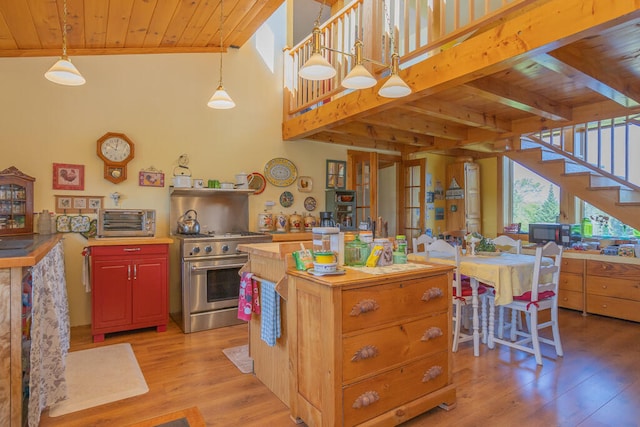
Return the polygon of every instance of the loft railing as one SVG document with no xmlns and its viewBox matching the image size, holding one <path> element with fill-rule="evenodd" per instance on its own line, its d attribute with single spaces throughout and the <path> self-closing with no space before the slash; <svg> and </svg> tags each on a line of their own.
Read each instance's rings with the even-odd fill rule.
<svg viewBox="0 0 640 427">
<path fill-rule="evenodd" d="M 616 118 L 591 122 L 544 131 L 530 135 L 534 141 L 547 146 L 556 152 L 566 153 L 573 158 L 576 163 L 601 174 L 622 185 L 640 192 L 640 170 L 635 163 L 631 164 L 630 159 L 640 159 L 640 113 Z"/>
<path fill-rule="evenodd" d="M 389 63 L 392 40 L 399 54 L 402 69 L 423 60 L 469 37 L 503 18 L 507 15 L 534 2 L 536 0 L 354 0 L 320 26 L 322 34 L 323 45 L 350 54 L 357 38 L 364 42 L 364 57 L 383 63 Z M 298 71 L 311 55 L 312 49 L 310 42 L 312 28 L 308 28 L 310 35 L 293 48 L 285 50 L 285 100 L 284 104 L 285 114 L 291 117 L 334 99 L 347 91 L 339 85 L 354 65 L 352 57 L 324 49 L 324 55 L 337 71 L 337 75 L 332 79 L 320 81 L 304 80 L 298 76 Z M 388 72 L 386 68 L 365 63 L 370 72 L 379 77 Z M 390 37 L 390 28 L 393 28 L 393 38 Z"/>
</svg>

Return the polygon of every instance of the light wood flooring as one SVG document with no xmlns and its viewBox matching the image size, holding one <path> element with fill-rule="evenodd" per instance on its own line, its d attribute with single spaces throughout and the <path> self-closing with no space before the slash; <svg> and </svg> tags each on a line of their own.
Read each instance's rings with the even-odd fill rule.
<svg viewBox="0 0 640 427">
<path fill-rule="evenodd" d="M 503 347 L 492 350 L 482 347 L 480 357 L 473 357 L 471 343 L 464 343 L 454 357 L 454 382 L 457 387 L 457 407 L 449 412 L 436 408 L 406 423 L 406 427 L 431 426 L 640 426 L 640 324 L 597 316 L 583 316 L 576 311 L 560 310 L 561 332 L 565 356 L 557 359 L 551 348 L 544 345 L 543 367 L 537 366 L 532 355 Z M 122 426 L 192 406 L 199 408 L 208 426 L 295 426 L 285 405 L 251 374 L 242 374 L 222 353 L 222 349 L 247 343 L 247 326 L 242 325 L 184 335 L 173 322 L 165 333 L 156 333 L 154 329 L 108 335 L 104 343 L 92 344 L 89 326 L 72 328 L 71 351 L 124 342 L 131 343 L 150 390 L 147 394 L 51 419 L 44 411 L 40 426 Z"/>
</svg>

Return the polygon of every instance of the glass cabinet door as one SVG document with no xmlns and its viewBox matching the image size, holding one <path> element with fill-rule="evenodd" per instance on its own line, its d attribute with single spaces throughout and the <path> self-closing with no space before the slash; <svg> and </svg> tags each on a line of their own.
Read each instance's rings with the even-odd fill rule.
<svg viewBox="0 0 640 427">
<path fill-rule="evenodd" d="M 0 235 L 23 234 L 29 234 L 33 232 L 33 200 L 32 196 L 33 184 L 33 178 L 23 174 L 14 168 L 10 168 L 0 173 Z"/>
</svg>

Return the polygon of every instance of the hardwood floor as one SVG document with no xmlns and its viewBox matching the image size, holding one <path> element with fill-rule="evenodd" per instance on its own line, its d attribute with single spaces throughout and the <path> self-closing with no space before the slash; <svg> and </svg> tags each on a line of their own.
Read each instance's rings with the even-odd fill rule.
<svg viewBox="0 0 640 427">
<path fill-rule="evenodd" d="M 576 311 L 560 310 L 561 332 L 565 356 L 556 360 L 552 349 L 544 344 L 543 366 L 538 368 L 532 355 L 506 348 L 482 349 L 480 357 L 473 357 L 471 343 L 463 343 L 454 357 L 454 382 L 457 387 L 457 407 L 449 412 L 436 408 L 406 423 L 406 427 L 439 426 L 638 426 L 640 418 L 640 324 L 597 316 L 584 317 Z M 124 426 L 160 415 L 197 405 L 208 426 L 296 426 L 289 416 L 287 407 L 251 374 L 243 374 L 222 354 L 222 349 L 247 343 L 247 327 L 242 325 L 184 335 L 174 323 L 165 333 L 156 333 L 154 329 L 108 335 L 104 343 L 92 344 L 89 326 L 72 328 L 71 351 L 124 342 L 131 343 L 149 387 L 147 394 L 55 418 L 43 413 L 40 426 Z"/>
</svg>

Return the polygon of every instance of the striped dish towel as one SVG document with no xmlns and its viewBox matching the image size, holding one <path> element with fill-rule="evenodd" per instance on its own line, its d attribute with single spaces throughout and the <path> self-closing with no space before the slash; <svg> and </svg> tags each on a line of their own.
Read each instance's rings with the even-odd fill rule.
<svg viewBox="0 0 640 427">
<path fill-rule="evenodd" d="M 261 339 L 266 342 L 269 346 L 275 346 L 277 338 L 280 338 L 281 334 L 280 296 L 275 290 L 275 283 L 263 280 L 261 284 Z"/>
</svg>

